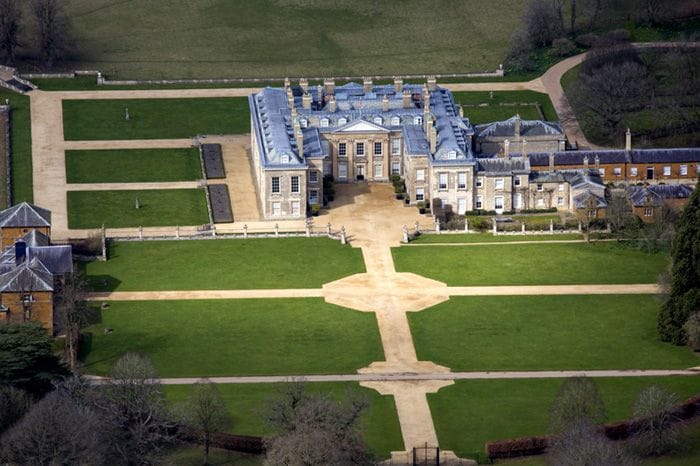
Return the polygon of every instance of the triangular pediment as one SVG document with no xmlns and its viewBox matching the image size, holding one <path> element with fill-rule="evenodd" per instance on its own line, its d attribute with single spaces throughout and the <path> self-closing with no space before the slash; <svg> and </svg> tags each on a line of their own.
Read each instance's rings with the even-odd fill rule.
<svg viewBox="0 0 700 466">
<path fill-rule="evenodd" d="M 389 132 L 389 130 L 379 125 L 366 121 L 367 120 L 358 119 L 347 124 L 341 127 L 334 131 L 334 133 L 377 132 Z"/>
</svg>

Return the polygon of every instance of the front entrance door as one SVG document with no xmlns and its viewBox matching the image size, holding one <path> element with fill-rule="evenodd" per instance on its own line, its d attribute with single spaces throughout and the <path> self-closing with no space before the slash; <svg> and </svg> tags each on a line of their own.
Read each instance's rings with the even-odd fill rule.
<svg viewBox="0 0 700 466">
<path fill-rule="evenodd" d="M 365 176 L 365 168 L 364 164 L 359 164 L 355 166 L 355 170 L 356 178 L 359 181 L 364 180 Z"/>
<path fill-rule="evenodd" d="M 654 178 L 654 168 L 652 167 L 647 167 L 647 174 L 646 179 L 651 180 L 655 179 Z"/>
<path fill-rule="evenodd" d="M 520 193 L 516 193 L 514 197 L 513 206 L 514 209 L 521 209 L 522 207 L 522 194 Z"/>
<path fill-rule="evenodd" d="M 459 198 L 457 199 L 458 211 L 458 215 L 464 215 L 466 211 L 466 198 Z"/>
</svg>

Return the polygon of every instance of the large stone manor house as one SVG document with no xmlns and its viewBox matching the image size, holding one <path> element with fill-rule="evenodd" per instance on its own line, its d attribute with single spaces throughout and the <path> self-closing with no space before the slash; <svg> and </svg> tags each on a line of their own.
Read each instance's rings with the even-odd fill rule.
<svg viewBox="0 0 700 466">
<path fill-rule="evenodd" d="M 336 86 L 333 80 L 325 80 L 323 85 L 313 87 L 303 78 L 296 87 L 286 80 L 283 88 L 266 88 L 250 97 L 252 160 L 265 219 L 296 219 L 306 217 L 308 207 L 323 202 L 323 176 L 331 174 L 337 182 L 389 181 L 392 174 L 404 177 L 409 203 L 438 202 L 460 214 L 475 210 L 513 211 L 535 209 L 573 210 L 604 207 L 605 163 L 630 158 L 629 137 L 627 151 L 587 151 L 576 164 L 563 165 L 558 162 L 570 159 L 563 130 L 558 123 L 523 119 L 516 115 L 508 120 L 474 126 L 448 90 L 437 85 L 433 77 L 424 84 L 405 84 L 397 78 L 393 84 L 375 85 L 371 79 Z M 684 167 L 673 171 L 691 179 L 697 179 L 700 150 L 685 151 Z M 657 174 L 667 173 L 667 168 L 657 167 Z M 609 174 L 618 173 L 619 168 L 609 167 Z M 632 167 L 622 161 L 625 172 Z M 647 173 L 645 164 L 640 170 Z"/>
</svg>

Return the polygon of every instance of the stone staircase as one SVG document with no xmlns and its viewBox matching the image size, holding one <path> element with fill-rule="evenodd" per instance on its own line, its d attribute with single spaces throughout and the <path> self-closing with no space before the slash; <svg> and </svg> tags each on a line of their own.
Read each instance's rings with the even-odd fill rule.
<svg viewBox="0 0 700 466">
<path fill-rule="evenodd" d="M 2 65 L 0 65 L 0 86 L 22 94 L 33 90 L 37 88 L 34 84 L 19 77 L 15 68 Z"/>
</svg>

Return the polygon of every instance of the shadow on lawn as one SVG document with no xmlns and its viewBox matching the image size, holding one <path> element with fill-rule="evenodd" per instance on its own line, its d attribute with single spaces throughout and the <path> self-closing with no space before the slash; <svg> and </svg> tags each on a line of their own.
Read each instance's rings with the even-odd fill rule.
<svg viewBox="0 0 700 466">
<path fill-rule="evenodd" d="M 118 288 L 122 281 L 110 275 L 88 275 L 87 278 L 90 290 L 95 292 L 99 292 L 114 291 Z"/>
</svg>

